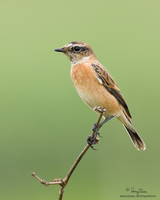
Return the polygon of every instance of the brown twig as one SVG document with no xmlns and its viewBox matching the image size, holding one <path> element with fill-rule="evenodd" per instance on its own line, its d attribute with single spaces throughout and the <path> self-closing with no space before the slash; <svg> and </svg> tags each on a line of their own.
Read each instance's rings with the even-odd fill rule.
<svg viewBox="0 0 160 200">
<path fill-rule="evenodd" d="M 33 176 L 43 184 L 46 186 L 51 185 L 60 185 L 61 187 L 60 191 L 59 192 L 59 199 L 57 200 L 62 200 L 64 191 L 64 189 L 66 186 L 72 174 L 76 168 L 80 161 L 87 151 L 91 146 L 88 144 L 87 144 L 78 157 L 68 172 L 66 176 L 63 180 L 61 178 L 57 179 L 52 180 L 54 181 L 48 182 L 38 177 L 35 172 L 31 172 L 33 173 L 31 175 Z M 107 109 L 99 107 L 97 108 L 98 107 L 94 108 L 94 110 L 100 113 L 98 119 L 96 123 L 97 128 L 99 124 L 103 115 L 106 110 Z M 96 136 L 96 134 L 94 130 L 91 136 L 90 140 L 93 140 Z M 97 144 L 98 142 L 98 138 L 96 138 Z"/>
</svg>

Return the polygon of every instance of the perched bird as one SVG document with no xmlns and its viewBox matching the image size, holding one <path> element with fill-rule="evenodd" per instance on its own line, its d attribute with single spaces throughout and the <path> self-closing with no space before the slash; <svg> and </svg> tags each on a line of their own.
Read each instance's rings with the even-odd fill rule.
<svg viewBox="0 0 160 200">
<path fill-rule="evenodd" d="M 100 124 L 102 125 L 109 120 L 115 117 L 123 124 L 129 135 L 135 147 L 139 150 L 145 150 L 146 147 L 145 144 L 136 131 L 131 122 L 131 115 L 125 100 L 118 87 L 116 83 L 106 68 L 98 61 L 94 52 L 90 45 L 82 42 L 75 41 L 65 45 L 61 48 L 55 49 L 56 52 L 61 52 L 65 54 L 69 59 L 71 63 L 71 78 L 76 89 L 79 95 L 86 104 L 92 109 L 99 106 L 106 108 L 106 112 L 104 114 L 104 121 Z M 99 129 L 97 126 L 97 130 Z"/>
</svg>

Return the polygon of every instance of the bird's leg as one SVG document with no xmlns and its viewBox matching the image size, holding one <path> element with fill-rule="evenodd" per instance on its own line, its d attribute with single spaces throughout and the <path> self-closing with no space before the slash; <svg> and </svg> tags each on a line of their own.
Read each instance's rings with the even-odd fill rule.
<svg viewBox="0 0 160 200">
<path fill-rule="evenodd" d="M 112 115 L 110 116 L 109 117 L 104 119 L 99 125 L 99 130 L 103 125 L 104 124 L 110 120 L 111 119 L 115 117 Z"/>
<path fill-rule="evenodd" d="M 115 116 L 112 115 L 110 116 L 109 117 L 104 119 L 98 126 L 98 128 L 95 122 L 92 129 L 92 132 L 93 130 L 96 134 L 94 135 L 98 136 L 97 135 L 101 137 L 99 131 L 98 133 L 99 130 L 103 125 L 104 124 Z"/>
<path fill-rule="evenodd" d="M 99 107 L 95 107 L 94 110 L 99 112 L 100 114 L 99 118 L 96 124 L 95 122 L 94 125 L 92 129 L 93 133 L 91 136 L 88 136 L 87 141 L 87 142 L 92 148 L 93 149 L 94 149 L 92 145 L 95 144 L 97 144 L 99 140 L 99 137 L 98 139 L 97 135 L 101 137 L 99 132 L 98 132 L 99 130 L 103 125 L 104 124 L 115 116 L 112 115 L 106 118 L 100 123 L 101 118 L 104 114 L 106 112 L 106 108 Z"/>
<path fill-rule="evenodd" d="M 95 150 L 93 146 L 91 145 L 96 144 L 97 144 L 99 140 L 100 139 L 96 136 L 99 135 L 100 136 L 99 132 L 98 134 L 98 129 L 96 132 L 96 129 L 91 130 L 93 131 L 92 135 L 90 136 L 88 136 L 87 141 L 87 142 L 90 146 L 91 148 Z M 93 110 L 99 112 L 100 114 L 98 119 L 96 123 L 94 124 L 96 124 L 95 127 L 99 127 L 98 126 L 103 115 L 106 111 L 106 108 L 103 108 L 99 106 L 100 107 L 94 107 Z"/>
</svg>

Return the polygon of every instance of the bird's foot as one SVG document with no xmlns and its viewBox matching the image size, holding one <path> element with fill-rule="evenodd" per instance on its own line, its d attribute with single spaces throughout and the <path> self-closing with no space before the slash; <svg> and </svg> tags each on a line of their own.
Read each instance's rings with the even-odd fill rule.
<svg viewBox="0 0 160 200">
<path fill-rule="evenodd" d="M 103 124 L 102 125 L 100 124 L 99 123 L 102 116 L 106 111 L 106 108 L 103 108 L 99 106 L 100 107 L 96 107 L 92 110 L 99 112 L 100 114 L 100 116 L 97 123 L 94 123 L 92 130 L 93 132 L 91 136 L 88 136 L 87 141 L 87 142 L 90 146 L 92 149 L 96 150 L 93 146 L 93 145 L 98 143 L 99 139 L 97 136 L 102 137 L 99 132 L 98 132 L 101 127 Z"/>
<path fill-rule="evenodd" d="M 97 126 L 97 125 L 95 122 L 92 129 L 94 136 L 89 136 L 88 135 L 87 142 L 91 147 L 92 149 L 96 150 L 93 146 L 93 145 L 98 143 L 99 139 L 97 136 L 102 137 L 99 132 L 98 132 L 101 126 Z"/>
<path fill-rule="evenodd" d="M 106 112 L 106 108 L 105 108 L 98 106 L 99 107 L 94 107 L 93 110 L 98 112 L 102 114 L 104 114 Z"/>
<path fill-rule="evenodd" d="M 87 142 L 93 150 L 97 150 L 93 147 L 93 145 L 98 143 L 99 139 L 97 136 L 96 134 L 92 139 L 92 136 L 88 136 L 87 141 Z"/>
<path fill-rule="evenodd" d="M 101 127 L 100 123 L 97 127 L 97 124 L 95 123 L 94 122 L 92 130 L 95 134 L 96 136 L 99 135 L 97 136 L 102 137 L 99 132 L 98 132 Z"/>
</svg>

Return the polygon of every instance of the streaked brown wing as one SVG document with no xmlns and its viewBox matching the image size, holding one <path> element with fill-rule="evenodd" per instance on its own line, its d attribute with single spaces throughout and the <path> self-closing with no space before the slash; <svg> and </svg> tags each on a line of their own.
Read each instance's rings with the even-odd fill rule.
<svg viewBox="0 0 160 200">
<path fill-rule="evenodd" d="M 96 64 L 92 64 L 92 66 L 95 71 L 98 78 L 99 79 L 101 80 L 103 86 L 114 96 L 123 107 L 130 118 L 131 118 L 131 114 L 130 113 L 127 105 L 126 102 L 119 89 L 115 82 L 109 73 L 104 67 L 103 69 L 101 65 L 100 67 L 96 62 Z"/>
</svg>

